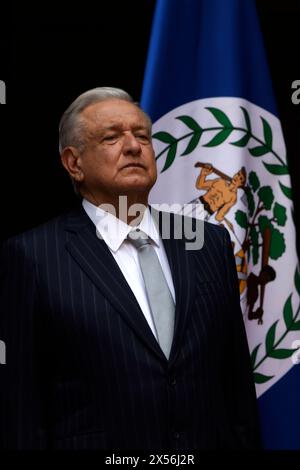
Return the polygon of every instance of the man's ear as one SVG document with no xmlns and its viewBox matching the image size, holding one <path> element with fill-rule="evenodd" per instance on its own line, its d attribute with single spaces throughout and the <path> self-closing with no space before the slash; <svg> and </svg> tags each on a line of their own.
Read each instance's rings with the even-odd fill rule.
<svg viewBox="0 0 300 470">
<path fill-rule="evenodd" d="M 64 167 L 68 172 L 72 179 L 73 178 L 76 182 L 80 182 L 83 180 L 84 176 L 80 166 L 80 155 L 79 150 L 72 146 L 69 146 L 64 149 L 61 154 L 61 160 Z"/>
</svg>

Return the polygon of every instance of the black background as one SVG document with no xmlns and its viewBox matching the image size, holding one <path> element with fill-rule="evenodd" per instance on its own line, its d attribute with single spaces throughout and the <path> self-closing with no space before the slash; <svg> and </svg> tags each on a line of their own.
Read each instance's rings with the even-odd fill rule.
<svg viewBox="0 0 300 470">
<path fill-rule="evenodd" d="M 13 3 L 1 19 L 2 27 L 0 31 L 0 79 L 5 80 L 7 88 L 7 105 L 0 106 L 1 132 L 1 202 L 2 212 L 0 237 L 5 238 L 41 223 L 66 210 L 76 201 L 69 178 L 61 166 L 58 151 L 58 122 L 63 111 L 80 93 L 97 86 L 114 86 L 123 88 L 139 101 L 141 91 L 155 0 L 99 1 L 93 5 L 83 1 L 76 5 L 42 3 L 38 6 Z M 300 2 L 283 1 L 275 4 L 271 1 L 256 0 L 257 7 L 280 117 L 286 142 L 294 195 L 295 221 L 298 231 L 298 248 L 300 231 L 300 188 L 297 164 L 299 159 L 300 107 L 291 103 L 292 82 L 300 78 L 299 44 Z"/>
</svg>

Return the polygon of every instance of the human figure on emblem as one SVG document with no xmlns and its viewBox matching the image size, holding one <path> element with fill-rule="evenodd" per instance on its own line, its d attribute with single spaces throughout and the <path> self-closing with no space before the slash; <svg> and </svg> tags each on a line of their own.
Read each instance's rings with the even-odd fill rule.
<svg viewBox="0 0 300 470">
<path fill-rule="evenodd" d="M 261 270 L 258 276 L 251 272 L 247 279 L 247 294 L 248 316 L 249 320 L 257 319 L 259 324 L 263 324 L 263 319 L 262 319 L 264 311 L 263 309 L 264 289 L 266 284 L 272 281 L 276 278 L 276 274 L 274 269 L 269 265 L 265 265 Z M 254 311 L 254 306 L 258 298 L 259 294 L 259 285 L 260 287 L 260 304 L 258 308 Z"/>
<path fill-rule="evenodd" d="M 238 188 L 245 186 L 246 180 L 246 169 L 243 167 L 231 177 L 218 170 L 208 163 L 197 162 L 194 166 L 202 168 L 196 182 L 196 188 L 200 190 L 208 190 L 205 194 L 200 197 L 200 199 L 203 204 L 206 211 L 212 216 L 216 212 L 215 218 L 220 224 L 223 220 L 233 232 L 233 225 L 224 217 L 237 201 L 237 194 Z M 213 179 L 205 179 L 212 173 L 216 174 L 220 177 Z"/>
</svg>

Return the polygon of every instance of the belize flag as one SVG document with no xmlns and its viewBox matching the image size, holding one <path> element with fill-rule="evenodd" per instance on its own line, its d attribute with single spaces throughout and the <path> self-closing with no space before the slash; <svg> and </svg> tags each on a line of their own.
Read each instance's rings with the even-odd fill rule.
<svg viewBox="0 0 300 470">
<path fill-rule="evenodd" d="M 292 195 L 285 144 L 274 98 L 254 0 L 157 0 L 141 101 L 142 108 L 151 115 L 153 122 L 153 138 L 159 175 L 157 183 L 150 196 L 150 203 L 186 203 L 201 201 L 205 211 L 205 218 L 211 222 L 224 225 L 231 235 L 239 281 L 241 305 L 247 332 L 260 411 L 263 441 L 266 449 L 300 449 L 300 405 L 299 401 L 300 379 L 300 280 L 295 243 Z"/>
</svg>

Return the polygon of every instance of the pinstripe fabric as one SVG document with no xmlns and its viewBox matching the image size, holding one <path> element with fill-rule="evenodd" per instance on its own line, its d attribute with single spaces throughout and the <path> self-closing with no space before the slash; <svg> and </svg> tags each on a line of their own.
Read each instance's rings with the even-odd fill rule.
<svg viewBox="0 0 300 470">
<path fill-rule="evenodd" d="M 169 362 L 165 358 L 120 270 L 104 242 L 96 237 L 95 228 L 83 209 L 79 208 L 42 226 L 8 241 L 3 247 L 1 260 L 0 337 L 7 344 L 7 365 L 0 366 L 1 382 L 0 442 L 2 448 L 25 449 L 35 448 L 66 449 L 166 449 L 181 450 L 255 447 L 258 443 L 255 396 L 244 329 L 240 311 L 235 268 L 227 230 L 205 223 L 205 243 L 200 251 L 185 251 L 183 240 L 164 240 L 165 247 L 173 277 L 176 295 L 175 332 Z"/>
</svg>

